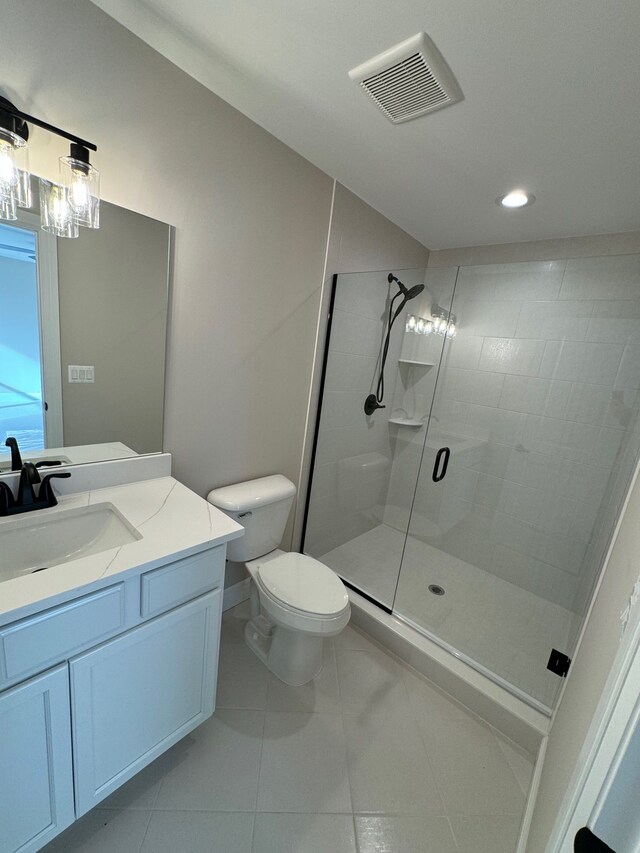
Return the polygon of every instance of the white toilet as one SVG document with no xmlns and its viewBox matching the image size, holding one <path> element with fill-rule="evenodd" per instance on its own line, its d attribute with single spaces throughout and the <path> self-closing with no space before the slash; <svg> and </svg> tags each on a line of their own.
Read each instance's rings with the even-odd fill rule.
<svg viewBox="0 0 640 853">
<path fill-rule="evenodd" d="M 282 475 L 273 475 L 213 490 L 207 496 L 208 501 L 245 527 L 245 536 L 228 543 L 227 558 L 231 561 L 244 563 L 251 577 L 251 617 L 245 628 L 246 643 L 275 675 L 289 685 L 300 686 L 312 680 L 321 670 L 323 639 L 340 633 L 349 622 L 350 608 L 347 591 L 341 580 L 329 567 L 306 555 L 284 552 L 278 549 L 296 492 L 294 484 Z"/>
</svg>

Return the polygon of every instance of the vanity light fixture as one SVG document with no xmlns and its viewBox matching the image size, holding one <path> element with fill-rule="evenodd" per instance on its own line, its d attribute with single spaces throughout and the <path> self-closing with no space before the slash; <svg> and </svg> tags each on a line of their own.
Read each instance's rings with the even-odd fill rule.
<svg viewBox="0 0 640 853">
<path fill-rule="evenodd" d="M 522 189 L 514 189 L 508 193 L 497 198 L 496 203 L 500 206 L 507 209 L 516 209 L 529 206 L 534 203 L 535 197 L 533 194 L 529 193 Z"/>
<path fill-rule="evenodd" d="M 97 151 L 97 146 L 31 115 L 18 110 L 9 100 L 0 96 L 0 219 L 11 220 L 17 219 L 18 208 L 28 208 L 32 206 L 31 183 L 27 157 L 27 143 L 29 136 L 29 122 L 71 142 L 69 156 L 60 158 L 60 177 L 59 184 L 40 178 L 40 191 L 41 223 L 44 230 L 61 237 L 78 237 L 80 227 L 99 228 L 99 173 L 89 162 L 90 151 Z"/>
</svg>

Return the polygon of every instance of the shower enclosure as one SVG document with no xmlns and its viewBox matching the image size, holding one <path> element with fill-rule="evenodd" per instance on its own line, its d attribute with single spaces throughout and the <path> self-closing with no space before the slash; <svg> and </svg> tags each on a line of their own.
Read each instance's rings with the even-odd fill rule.
<svg viewBox="0 0 640 853">
<path fill-rule="evenodd" d="M 571 657 L 640 447 L 638 420 L 640 377 L 640 255 L 394 271 L 407 289 L 424 283 L 424 290 L 407 303 L 389 338 L 383 407 L 366 416 L 363 402 L 376 389 L 390 301 L 398 288 L 386 271 L 335 276 L 302 550 L 328 564 L 350 585 L 540 710 L 552 709 L 562 678 L 547 667 L 553 650 Z"/>
</svg>

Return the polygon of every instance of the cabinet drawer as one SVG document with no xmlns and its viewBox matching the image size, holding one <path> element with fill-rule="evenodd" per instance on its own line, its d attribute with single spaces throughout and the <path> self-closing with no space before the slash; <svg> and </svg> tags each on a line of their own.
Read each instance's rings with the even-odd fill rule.
<svg viewBox="0 0 640 853">
<path fill-rule="evenodd" d="M 197 597 L 223 584 L 225 559 L 225 546 L 223 545 L 141 575 L 141 617 L 146 618 L 160 614 L 174 607 Z"/>
<path fill-rule="evenodd" d="M 125 608 L 124 585 L 121 583 L 17 622 L 0 630 L 0 645 L 2 649 L 6 679 L 11 680 L 45 668 L 50 664 L 58 662 L 90 645 L 94 645 L 125 629 Z"/>
</svg>

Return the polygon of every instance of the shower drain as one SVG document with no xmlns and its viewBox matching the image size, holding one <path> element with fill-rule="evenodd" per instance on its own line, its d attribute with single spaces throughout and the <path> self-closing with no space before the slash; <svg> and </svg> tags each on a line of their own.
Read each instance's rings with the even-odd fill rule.
<svg viewBox="0 0 640 853">
<path fill-rule="evenodd" d="M 442 586 L 435 584 L 430 584 L 427 589 L 433 594 L 438 596 L 442 596 L 446 593 Z"/>
</svg>

